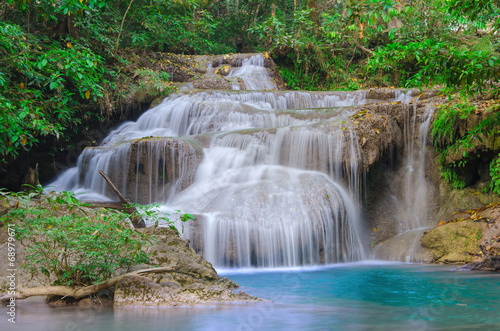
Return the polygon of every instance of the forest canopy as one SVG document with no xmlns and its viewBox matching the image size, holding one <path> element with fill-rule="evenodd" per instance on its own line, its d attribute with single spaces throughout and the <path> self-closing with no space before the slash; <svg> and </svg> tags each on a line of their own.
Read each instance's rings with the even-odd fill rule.
<svg viewBox="0 0 500 331">
<path fill-rule="evenodd" d="M 499 38 L 500 10 L 496 0 L 433 0 L 429 1 L 353 0 L 124 0 L 105 1 L 101 0 L 2 0 L 0 5 L 0 171 L 4 171 L 19 155 L 29 152 L 34 146 L 45 145 L 56 151 L 71 140 L 89 121 L 98 121 L 107 116 L 110 107 L 115 107 L 124 102 L 124 86 L 131 86 L 130 78 L 133 74 L 146 75 L 157 82 L 168 80 L 168 74 L 143 71 L 130 73 L 128 54 L 135 51 L 186 54 L 217 54 L 267 51 L 277 63 L 281 74 L 290 89 L 327 90 L 335 89 L 348 90 L 376 86 L 417 87 L 437 85 L 471 95 L 478 94 L 497 86 L 500 72 Z"/>
</svg>

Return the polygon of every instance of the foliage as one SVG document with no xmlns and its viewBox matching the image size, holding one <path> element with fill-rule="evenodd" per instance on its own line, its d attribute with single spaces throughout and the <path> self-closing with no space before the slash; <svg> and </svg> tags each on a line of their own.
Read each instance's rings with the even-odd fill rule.
<svg viewBox="0 0 500 331">
<path fill-rule="evenodd" d="M 141 78 L 136 89 L 146 91 L 150 94 L 156 97 L 160 97 L 164 95 L 172 90 L 172 86 L 170 83 L 171 76 L 167 73 L 163 71 L 159 72 L 149 69 L 138 69 L 134 72 Z"/>
<path fill-rule="evenodd" d="M 500 56 L 498 52 L 498 37 L 492 32 L 482 38 L 476 37 L 480 28 L 491 32 L 496 29 L 497 21 L 499 10 L 493 1 L 479 1 L 457 0 L 443 1 L 435 0 L 428 2 L 422 2 L 420 12 L 418 8 L 419 4 L 415 6 L 406 6 L 399 17 L 403 23 L 403 27 L 397 32 L 392 42 L 377 48 L 373 57 L 369 59 L 368 68 L 372 73 L 377 71 L 396 73 L 398 84 L 408 87 L 420 87 L 438 84 L 446 86 L 449 91 L 459 87 L 462 94 L 472 95 L 483 92 L 488 88 L 495 88 L 495 84 L 500 78 Z M 411 17 L 416 14 L 417 20 Z M 415 24 L 408 24 L 413 20 Z"/>
<path fill-rule="evenodd" d="M 143 218 L 154 224 L 155 228 L 159 226 L 161 221 L 163 226 L 167 226 L 173 229 L 180 235 L 181 233 L 176 227 L 174 222 L 166 216 L 171 216 L 167 213 L 160 212 L 160 204 L 153 204 L 145 206 L 138 204 L 131 204 L 131 206 L 135 208 L 141 214 Z M 181 222 L 187 222 L 195 219 L 193 215 L 188 213 L 180 214 L 182 212 L 179 210 L 175 210 L 176 214 Z"/>
<path fill-rule="evenodd" d="M 69 38 L 62 42 L 52 42 L 42 37 L 32 36 L 28 39 L 19 25 L 0 23 L 0 47 L 2 70 L 0 84 L 0 155 L 5 163 L 6 158 L 15 158 L 21 150 L 28 150 L 40 141 L 41 137 L 51 135 L 59 139 L 68 131 L 77 129 L 83 116 L 91 110 L 85 107 L 102 97 L 102 89 L 101 85 L 103 73 L 101 66 L 103 59 L 87 48 Z"/>
<path fill-rule="evenodd" d="M 454 168 L 456 164 L 451 165 L 453 166 L 444 166 L 444 165 L 440 167 L 441 175 L 445 180 L 447 182 L 454 188 L 457 189 L 462 189 L 465 187 L 465 183 L 460 177 L 457 173 Z"/>
<path fill-rule="evenodd" d="M 323 12 L 321 24 L 318 28 L 311 19 L 312 8 L 294 11 L 291 23 L 292 28 L 288 28 L 285 20 L 272 16 L 259 25 L 250 28 L 249 32 L 258 38 L 268 48 L 275 59 L 281 63 L 280 72 L 288 86 L 293 89 L 323 90 L 340 88 L 347 89 L 354 89 L 359 87 L 352 78 L 349 72 L 349 61 L 342 56 L 331 56 L 337 52 L 336 47 L 339 42 L 344 39 L 344 34 L 339 32 L 345 25 L 338 22 L 345 22 L 339 13 L 332 11 Z"/>
<path fill-rule="evenodd" d="M 66 142 L 76 135 L 84 122 L 98 122 L 102 116 L 109 116 L 110 107 L 119 106 L 119 100 L 126 101 L 118 84 L 137 89 L 146 89 L 162 96 L 170 90 L 165 84 L 169 79 L 164 72 L 154 73 L 141 68 L 139 86 L 134 82 L 129 82 L 126 58 L 130 55 L 126 50 L 132 48 L 144 48 L 150 51 L 174 51 L 184 53 L 217 53 L 233 51 L 233 47 L 227 44 L 221 44 L 211 40 L 220 24 L 207 9 L 208 4 L 201 0 L 176 1 L 164 0 L 123 0 L 105 1 L 99 0 L 25 1 L 10 0 L 1 2 L 0 19 L 0 169 L 37 145 L 50 145 L 56 150 L 55 142 Z"/>
<path fill-rule="evenodd" d="M 492 178 L 490 186 L 491 190 L 496 193 L 500 195 L 500 155 L 496 155 L 498 156 L 492 160 L 490 164 L 490 175 Z"/>
<path fill-rule="evenodd" d="M 435 146 L 443 149 L 447 146 L 454 144 L 458 138 L 457 130 L 458 130 L 459 119 L 464 119 L 474 111 L 476 110 L 476 107 L 465 102 L 463 103 L 453 103 L 443 106 L 438 109 L 433 122 L 431 133 Z"/>
<path fill-rule="evenodd" d="M 84 209 L 85 205 L 81 204 L 71 192 L 61 192 L 44 195 L 37 201 L 32 200 L 33 193 L 27 195 L 17 194 L 20 203 L 18 208 L 12 209 L 5 215 L 0 218 L 3 222 L 15 224 L 17 237 L 28 250 L 24 267 L 34 272 L 40 271 L 48 277 L 52 277 L 55 285 L 87 285 L 97 283 L 110 277 L 119 268 L 127 269 L 134 264 L 144 263 L 148 261 L 148 257 L 142 248 L 153 243 L 155 239 L 132 228 L 127 220 L 128 215 L 119 212 L 100 209 L 96 210 Z"/>
<path fill-rule="evenodd" d="M 470 103 L 464 102 L 462 103 L 453 103 L 440 107 L 437 112 L 434 119 L 431 132 L 435 147 L 440 154 L 441 173 L 444 179 L 451 184 L 455 188 L 461 188 L 465 187 L 465 183 L 461 178 L 457 171 L 464 172 L 463 168 L 466 164 L 474 155 L 469 155 L 469 151 L 474 145 L 475 141 L 485 142 L 485 139 L 494 140 L 500 131 L 500 116 L 498 103 L 488 109 L 483 110 L 487 116 L 476 125 L 464 133 L 459 130 L 460 123 L 464 124 L 471 115 L 477 112 L 478 108 Z M 500 164 L 497 157 L 490 162 L 491 190 L 500 194 Z M 462 154 L 462 160 L 448 163 L 447 160 L 448 153 L 455 153 L 459 150 Z"/>
<path fill-rule="evenodd" d="M 483 48 L 476 50 L 472 46 L 462 45 L 452 45 L 432 39 L 413 42 L 405 45 L 398 43 L 392 43 L 379 49 L 369 61 L 368 68 L 373 71 L 382 70 L 386 72 L 395 71 L 399 73 L 403 84 L 407 87 L 421 87 L 436 84 L 446 85 L 450 90 L 458 86 L 462 92 L 470 95 L 485 91 L 486 87 L 493 88 L 500 77 L 498 69 L 500 65 L 500 56 L 494 51 L 494 47 Z"/>
</svg>

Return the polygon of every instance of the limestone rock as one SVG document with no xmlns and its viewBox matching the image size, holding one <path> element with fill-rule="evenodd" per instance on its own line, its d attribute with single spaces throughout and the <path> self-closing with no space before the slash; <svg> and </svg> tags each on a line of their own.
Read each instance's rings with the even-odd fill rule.
<svg viewBox="0 0 500 331">
<path fill-rule="evenodd" d="M 115 287 L 114 306 L 167 306 L 190 305 L 201 305 L 225 302 L 248 302 L 261 300 L 242 292 L 236 294 L 231 290 L 239 286 L 227 278 L 219 277 L 211 264 L 189 247 L 189 241 L 179 237 L 175 230 L 168 228 L 156 228 L 152 227 L 141 230 L 157 238 L 157 243 L 147 250 L 152 255 L 152 259 L 148 265 L 152 266 L 170 267 L 176 270 L 173 272 L 143 276 L 126 276 Z M 136 266 L 136 270 L 145 266 Z"/>
<path fill-rule="evenodd" d="M 462 266 L 452 269 L 454 271 L 487 271 L 500 272 L 500 256 L 495 256 L 497 257 L 488 257 L 484 260 L 480 262 L 475 262 Z"/>
<path fill-rule="evenodd" d="M 478 253 L 479 242 L 485 227 L 484 223 L 467 220 L 461 222 L 451 223 L 435 228 L 423 236 L 422 241 L 422 246 L 430 250 L 433 254 L 433 262 L 450 263 L 467 263 L 472 262 L 472 256 L 469 254 L 474 254 Z"/>
<path fill-rule="evenodd" d="M 138 306 L 142 307 L 153 306 L 178 306 L 203 305 L 224 302 L 237 302 L 258 301 L 260 300 L 243 292 L 235 293 L 218 285 L 214 285 L 206 286 L 206 284 L 196 283 L 183 287 L 175 282 L 162 282 L 159 284 L 146 277 L 138 276 L 126 276 L 115 287 L 114 307 Z"/>
<path fill-rule="evenodd" d="M 193 85 L 194 88 L 203 89 L 216 89 L 220 90 L 225 89 L 231 89 L 231 83 L 226 79 L 222 77 L 213 77 L 215 78 L 206 79 L 194 82 Z"/>
<path fill-rule="evenodd" d="M 458 211 L 474 209 L 479 208 L 492 203 L 496 203 L 500 202 L 500 197 L 496 194 L 492 192 L 487 193 L 483 193 L 471 187 L 469 187 L 462 189 L 452 189 L 449 184 L 441 181 L 439 189 L 440 189 L 440 195 L 444 198 L 437 214 L 437 221 L 449 221 L 462 218 L 467 218 L 468 216 Z"/>
<path fill-rule="evenodd" d="M 431 262 L 433 258 L 433 254 L 422 246 L 419 240 L 425 230 L 417 229 L 412 231 L 408 231 L 376 246 L 373 253 L 376 259 L 410 262 L 426 263 Z"/>
</svg>

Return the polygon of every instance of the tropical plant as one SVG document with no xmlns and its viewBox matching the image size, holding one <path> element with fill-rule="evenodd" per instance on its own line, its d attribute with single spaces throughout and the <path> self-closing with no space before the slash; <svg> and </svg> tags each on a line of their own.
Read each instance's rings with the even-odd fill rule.
<svg viewBox="0 0 500 331">
<path fill-rule="evenodd" d="M 34 273 L 40 272 L 54 281 L 54 285 L 87 285 L 100 282 L 110 277 L 120 268 L 127 270 L 133 265 L 148 262 L 149 257 L 143 249 L 155 242 L 154 238 L 142 232 L 137 231 L 132 228 L 128 219 L 128 215 L 121 212 L 101 209 L 88 209 L 76 199 L 73 193 L 66 192 L 42 194 L 40 189 L 37 193 L 15 194 L 15 198 L 20 202 L 18 208 L 10 209 L 8 213 L 0 217 L 0 223 L 14 225 L 16 237 L 24 246 L 26 250 L 26 257 L 23 267 Z M 3 194 L 4 198 L 12 199 L 12 195 Z M 39 200 L 33 200 L 33 196 L 39 196 Z"/>
</svg>

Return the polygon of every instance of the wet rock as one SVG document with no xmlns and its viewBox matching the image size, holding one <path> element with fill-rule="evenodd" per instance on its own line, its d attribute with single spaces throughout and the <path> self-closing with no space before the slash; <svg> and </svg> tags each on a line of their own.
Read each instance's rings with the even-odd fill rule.
<svg viewBox="0 0 500 331">
<path fill-rule="evenodd" d="M 116 144 L 116 146 L 88 148 L 84 153 L 81 164 L 80 181 L 84 181 L 89 177 L 97 175 L 92 170 L 92 157 L 101 153 L 112 153 L 110 165 L 107 171 L 109 177 L 113 183 L 125 183 L 119 188 L 125 197 L 137 203 L 148 204 L 166 198 L 173 192 L 177 192 L 187 187 L 191 184 L 202 156 L 202 150 L 198 143 L 188 139 L 163 137 L 148 137 Z M 107 186 L 105 193 L 110 197 L 114 197 L 114 193 Z M 129 145 L 128 153 L 122 153 L 124 145 Z M 128 163 L 125 172 L 123 166 Z"/>
<path fill-rule="evenodd" d="M 213 78 L 201 80 L 202 81 L 196 81 L 193 83 L 193 87 L 199 89 L 216 89 L 220 90 L 227 89 L 231 89 L 231 83 L 226 79 L 222 77 L 213 77 Z"/>
<path fill-rule="evenodd" d="M 115 286 L 114 307 L 126 307 L 137 306 L 141 307 L 162 306 L 181 306 L 204 305 L 225 302 L 238 302 L 263 301 L 243 292 L 236 293 L 217 285 L 206 286 L 205 284 L 196 283 L 181 287 L 174 283 L 162 283 L 163 286 L 151 281 L 149 278 L 140 276 L 126 276 Z"/>
<path fill-rule="evenodd" d="M 494 257 L 488 257 L 483 260 L 484 261 L 470 263 L 463 266 L 455 267 L 457 268 L 452 269 L 452 271 L 485 271 L 500 272 L 500 256 L 496 256 Z"/>
<path fill-rule="evenodd" d="M 368 90 L 367 99 L 386 100 L 390 100 L 396 98 L 396 92 L 402 89 L 386 88 L 373 88 Z M 411 92 L 412 98 L 418 98 L 418 100 L 423 100 L 427 99 L 432 98 L 438 95 L 438 90 L 425 90 L 421 91 L 418 89 L 410 89 L 404 91 Z"/>
<path fill-rule="evenodd" d="M 249 58 L 255 55 L 262 55 L 262 53 L 243 53 L 241 54 L 229 54 L 213 56 L 211 59 L 213 67 L 217 67 L 225 64 L 229 65 L 233 67 L 241 67 L 244 60 Z M 276 65 L 270 56 L 264 59 L 264 67 L 271 69 L 275 69 Z"/>
<path fill-rule="evenodd" d="M 230 73 L 231 69 L 230 66 L 224 65 L 220 66 L 215 69 L 215 74 L 220 74 L 218 75 L 226 76 Z"/>
<path fill-rule="evenodd" d="M 425 229 L 418 229 L 416 230 L 408 231 L 377 245 L 372 253 L 376 259 L 397 261 L 425 263 L 432 262 L 433 258 L 433 254 L 422 246 L 419 239 L 421 238 Z"/>
</svg>

